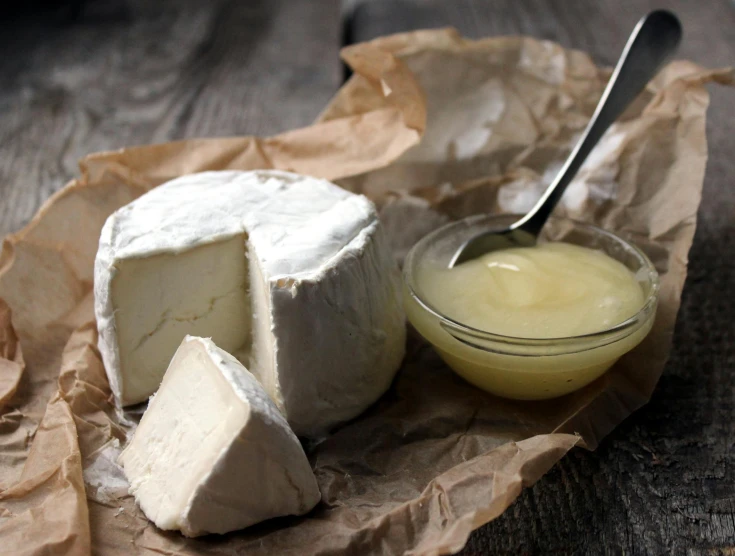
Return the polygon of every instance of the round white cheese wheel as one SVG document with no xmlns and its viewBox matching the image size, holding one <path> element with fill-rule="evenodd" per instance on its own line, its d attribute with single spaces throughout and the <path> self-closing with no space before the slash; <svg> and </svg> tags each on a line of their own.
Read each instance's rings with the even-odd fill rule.
<svg viewBox="0 0 735 556">
<path fill-rule="evenodd" d="M 122 406 L 142 402 L 156 391 L 172 356 L 186 334 L 213 338 L 217 345 L 236 356 L 256 376 L 298 435 L 318 436 L 336 424 L 358 415 L 387 389 L 404 355 L 405 329 L 398 269 L 390 252 L 372 203 L 364 196 L 352 194 L 327 181 L 280 171 L 208 172 L 184 176 L 161 185 L 111 215 L 102 230 L 95 268 L 95 310 L 99 333 L 99 346 L 114 395 Z"/>
</svg>

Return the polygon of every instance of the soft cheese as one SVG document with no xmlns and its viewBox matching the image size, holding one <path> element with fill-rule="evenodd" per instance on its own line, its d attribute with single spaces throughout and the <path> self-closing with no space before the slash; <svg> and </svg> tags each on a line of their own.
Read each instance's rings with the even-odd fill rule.
<svg viewBox="0 0 735 556">
<path fill-rule="evenodd" d="M 211 337 L 220 347 L 233 354 L 252 371 L 298 435 L 318 435 L 335 424 L 358 415 L 387 389 L 403 357 L 405 332 L 398 273 L 371 201 L 360 195 L 354 195 L 326 181 L 278 171 L 192 173 L 154 189 L 110 216 L 103 229 L 95 268 L 95 309 L 100 335 L 99 346 L 113 391 L 122 406 L 142 402 L 156 390 L 171 357 L 185 334 Z"/>
<path fill-rule="evenodd" d="M 283 417 L 254 377 L 239 362 L 208 339 L 187 336 L 175 354 L 165 374 L 159 391 L 151 401 L 131 441 L 120 456 L 120 462 L 130 483 L 130 491 L 148 518 L 161 529 L 181 531 L 188 536 L 234 531 L 273 517 L 306 514 L 320 499 L 319 489 L 302 447 Z"/>
</svg>

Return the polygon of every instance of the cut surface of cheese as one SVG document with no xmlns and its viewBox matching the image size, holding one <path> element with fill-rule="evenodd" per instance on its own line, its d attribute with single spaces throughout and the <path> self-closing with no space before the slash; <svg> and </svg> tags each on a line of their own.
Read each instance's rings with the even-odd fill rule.
<svg viewBox="0 0 735 556">
<path fill-rule="evenodd" d="M 161 381 L 161 369 L 165 370 L 173 352 L 186 334 L 212 336 L 224 350 L 231 352 L 242 347 L 249 337 L 251 325 L 249 297 L 247 293 L 247 265 L 243 253 L 244 237 L 240 235 L 221 242 L 199 246 L 177 255 L 165 253 L 130 260 L 119 266 L 117 276 L 110 286 L 113 305 L 120 308 L 116 316 L 117 338 L 121 369 L 137 369 L 126 374 L 123 381 L 126 393 L 138 401 L 156 391 Z M 148 309 L 160 308 L 164 310 L 154 311 Z M 183 290 L 189 295 L 181 296 Z"/>
<path fill-rule="evenodd" d="M 207 339 L 187 336 L 173 357 L 159 390 L 150 403 L 131 441 L 120 456 L 120 462 L 130 483 L 130 491 L 148 518 L 163 530 L 179 530 L 187 536 L 230 532 L 276 516 L 305 514 L 320 501 L 319 489 L 303 448 L 283 417 L 254 377 L 233 357 Z"/>
<path fill-rule="evenodd" d="M 100 335 L 99 346 L 115 397 L 122 406 L 144 401 L 157 389 L 170 358 L 186 334 L 206 336 L 239 359 L 253 372 L 298 435 L 318 436 L 336 424 L 358 415 L 387 389 L 404 357 L 405 329 L 398 272 L 371 202 L 325 181 L 280 171 L 267 170 L 246 172 L 229 171 L 192 174 L 161 185 L 114 213 L 103 227 L 95 267 L 95 311 Z"/>
</svg>

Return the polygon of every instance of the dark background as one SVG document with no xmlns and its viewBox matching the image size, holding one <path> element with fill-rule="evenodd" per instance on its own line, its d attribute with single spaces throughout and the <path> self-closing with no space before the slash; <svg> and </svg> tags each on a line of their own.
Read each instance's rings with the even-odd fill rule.
<svg viewBox="0 0 735 556">
<path fill-rule="evenodd" d="M 311 123 L 346 75 L 338 56 L 339 45 L 411 29 L 454 25 L 469 37 L 524 33 L 588 51 L 598 63 L 613 64 L 637 19 L 652 8 L 667 7 L 680 14 L 686 34 L 680 55 L 710 67 L 735 63 L 735 8 L 729 0 L 474 0 L 312 0 L 176 1 L 110 0 L 59 2 L 37 0 L 0 7 L 0 235 L 19 229 L 49 195 L 77 173 L 76 161 L 89 152 L 195 136 L 270 134 Z M 473 534 L 464 553 L 655 554 L 735 554 L 735 420 L 733 372 L 735 365 L 735 228 L 735 98 L 730 88 L 714 87 L 708 121 L 710 159 L 672 356 L 651 403 L 623 423 L 594 453 L 576 449 L 536 485 L 526 490 L 505 515 Z"/>
</svg>

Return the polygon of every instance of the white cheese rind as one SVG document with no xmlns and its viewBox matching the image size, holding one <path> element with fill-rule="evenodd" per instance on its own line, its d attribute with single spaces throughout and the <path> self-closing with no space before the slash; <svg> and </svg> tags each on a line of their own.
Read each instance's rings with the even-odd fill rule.
<svg viewBox="0 0 735 556">
<path fill-rule="evenodd" d="M 150 294 L 135 305 L 137 311 L 150 310 L 161 323 L 173 315 L 174 323 L 162 349 L 168 358 L 173 351 L 175 333 L 211 336 L 248 365 L 299 435 L 318 436 L 338 423 L 358 415 L 387 389 L 404 355 L 405 333 L 399 274 L 381 230 L 374 207 L 365 197 L 349 193 L 326 181 L 278 171 L 249 172 L 209 172 L 184 176 L 158 187 L 110 216 L 103 229 L 95 269 L 95 309 L 100 335 L 99 346 L 112 389 L 121 406 L 144 401 L 165 369 L 144 369 L 145 363 L 127 370 L 120 353 L 121 321 L 115 314 L 126 307 L 117 306 L 111 294 L 118 270 L 133 260 L 153 260 L 157 256 L 188 256 L 196 247 L 209 246 L 216 263 L 219 246 L 239 236 L 246 238 L 249 263 L 250 329 L 238 320 L 236 328 L 243 331 L 243 352 L 227 334 L 235 325 L 211 325 L 199 315 L 174 315 L 179 309 L 174 298 L 163 303 L 164 294 Z M 153 345 L 160 330 L 154 327 L 152 331 L 143 330 L 132 344 Z M 192 283 L 208 283 L 193 270 L 186 274 Z M 152 374 L 143 380 L 133 376 L 135 371 Z M 188 293 L 183 286 L 179 297 L 186 300 Z M 191 330 L 180 322 L 192 321 Z M 221 310 L 233 305 L 223 302 Z"/>
<path fill-rule="evenodd" d="M 130 490 L 145 513 L 159 528 L 180 531 L 188 536 L 234 531 L 273 517 L 305 514 L 319 501 L 320 495 L 316 481 L 300 443 L 258 382 L 236 359 L 216 346 L 211 340 L 187 336 L 173 358 L 159 391 L 152 400 L 132 440 L 120 456 L 120 462 L 131 485 Z"/>
<path fill-rule="evenodd" d="M 402 313 L 395 309 L 401 305 L 399 282 L 388 270 L 395 264 L 377 221 L 362 230 L 348 246 L 324 268 L 317 279 L 304 279 L 281 283 L 271 282 L 271 312 L 277 349 L 275 357 L 279 388 L 276 399 L 298 435 L 312 436 L 324 432 L 324 424 L 339 423 L 356 416 L 387 390 L 404 355 L 405 327 Z"/>
</svg>

